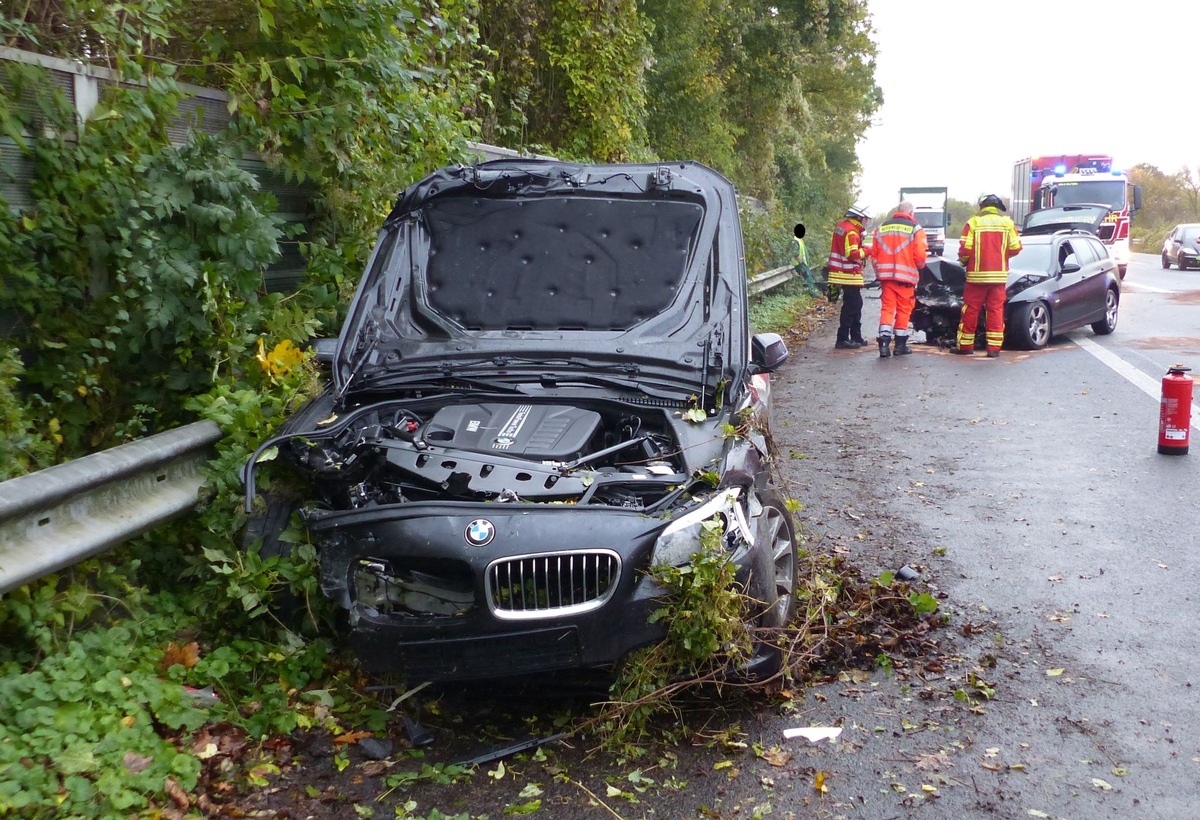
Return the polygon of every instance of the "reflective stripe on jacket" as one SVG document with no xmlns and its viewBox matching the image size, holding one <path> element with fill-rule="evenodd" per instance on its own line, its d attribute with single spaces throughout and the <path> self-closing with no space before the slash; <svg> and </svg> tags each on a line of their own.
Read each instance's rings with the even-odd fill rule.
<svg viewBox="0 0 1200 820">
<path fill-rule="evenodd" d="M 1022 247 L 1014 222 L 994 206 L 988 206 L 967 220 L 962 232 L 958 259 L 967 267 L 967 281 L 982 284 L 1007 284 L 1009 258 L 1017 254 Z"/>
<path fill-rule="evenodd" d="M 927 238 L 924 230 L 916 221 L 912 214 L 897 212 L 875 229 L 869 253 L 873 261 L 876 274 L 879 280 L 891 280 L 916 287 L 919 277 L 919 269 L 925 265 L 927 260 Z"/>
<path fill-rule="evenodd" d="M 847 217 L 836 225 L 833 232 L 831 247 L 827 265 L 829 272 L 828 281 L 829 285 L 854 286 L 863 286 L 862 263 L 865 256 L 861 243 L 862 222 Z"/>
</svg>

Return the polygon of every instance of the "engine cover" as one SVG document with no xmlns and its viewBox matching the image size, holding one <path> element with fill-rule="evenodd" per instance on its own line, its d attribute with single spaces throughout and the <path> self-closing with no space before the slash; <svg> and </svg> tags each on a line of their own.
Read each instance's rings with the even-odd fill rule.
<svg viewBox="0 0 1200 820">
<path fill-rule="evenodd" d="M 583 454 L 600 427 L 600 415 L 593 411 L 567 406 L 528 404 L 480 404 L 445 407 L 439 410 L 423 429 L 421 436 L 426 443 L 441 447 L 461 449 L 469 452 L 501 454 L 539 460 L 568 460 Z"/>
</svg>

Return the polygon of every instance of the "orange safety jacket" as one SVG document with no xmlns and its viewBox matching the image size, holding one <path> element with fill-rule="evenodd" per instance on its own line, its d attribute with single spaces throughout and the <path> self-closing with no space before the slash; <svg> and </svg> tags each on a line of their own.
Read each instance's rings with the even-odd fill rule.
<svg viewBox="0 0 1200 820">
<path fill-rule="evenodd" d="M 919 269 L 926 264 L 928 252 L 926 233 L 912 214 L 898 211 L 875 229 L 869 254 L 873 261 L 877 278 L 882 281 L 892 281 L 916 287 L 919 277 Z"/>
<path fill-rule="evenodd" d="M 862 270 L 862 265 L 865 255 L 861 242 L 862 223 L 852 218 L 845 218 L 836 225 L 833 232 L 831 250 L 828 259 L 828 281 L 829 285 L 850 286 L 864 286 Z"/>
<path fill-rule="evenodd" d="M 1022 247 L 1014 222 L 994 206 L 988 206 L 967 220 L 961 235 L 959 258 L 967 269 L 967 282 L 982 284 L 1007 284 L 1009 264 L 1009 258 L 1019 253 Z"/>
</svg>

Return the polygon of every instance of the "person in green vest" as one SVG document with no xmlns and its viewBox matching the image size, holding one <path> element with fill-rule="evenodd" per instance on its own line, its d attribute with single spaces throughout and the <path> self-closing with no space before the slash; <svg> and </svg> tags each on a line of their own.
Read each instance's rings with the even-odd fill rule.
<svg viewBox="0 0 1200 820">
<path fill-rule="evenodd" d="M 814 276 L 809 265 L 805 241 L 806 229 L 803 223 L 797 223 L 794 228 L 794 240 L 797 246 L 795 271 L 803 278 L 806 289 L 811 296 L 818 296 L 821 292 L 817 286 Z"/>
</svg>

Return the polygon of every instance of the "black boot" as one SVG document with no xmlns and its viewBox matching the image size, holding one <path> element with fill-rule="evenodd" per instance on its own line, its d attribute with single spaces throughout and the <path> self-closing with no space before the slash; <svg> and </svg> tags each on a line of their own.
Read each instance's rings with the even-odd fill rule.
<svg viewBox="0 0 1200 820">
<path fill-rule="evenodd" d="M 839 327 L 835 347 L 837 349 L 856 349 L 858 346 L 851 342 L 849 338 L 850 334 L 850 328 L 846 327 Z"/>
<path fill-rule="evenodd" d="M 862 336 L 861 329 L 861 324 L 853 325 L 849 328 L 849 341 L 856 347 L 861 347 L 866 345 L 866 343 Z"/>
<path fill-rule="evenodd" d="M 908 337 L 896 335 L 895 342 L 894 355 L 897 356 L 912 354 L 910 353 L 914 352 L 907 347 Z"/>
<path fill-rule="evenodd" d="M 891 351 L 890 346 L 892 338 L 889 334 L 883 334 L 878 337 L 879 354 L 880 358 L 887 358 L 891 356 Z"/>
</svg>

